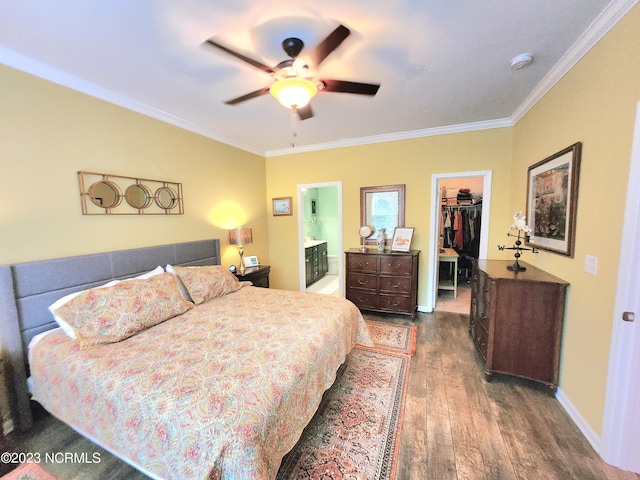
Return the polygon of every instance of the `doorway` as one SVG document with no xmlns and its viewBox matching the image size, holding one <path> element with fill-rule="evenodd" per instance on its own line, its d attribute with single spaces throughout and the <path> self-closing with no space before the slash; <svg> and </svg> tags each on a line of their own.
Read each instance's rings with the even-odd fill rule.
<svg viewBox="0 0 640 480">
<path fill-rule="evenodd" d="M 442 174 L 436 174 L 432 176 L 432 206 L 430 224 L 430 264 L 435 267 L 430 269 L 428 280 L 427 311 L 431 312 L 436 308 L 440 271 L 440 260 L 441 248 L 450 248 L 445 253 L 450 254 L 457 262 L 453 264 L 458 266 L 448 267 L 455 269 L 450 275 L 456 275 L 452 288 L 457 295 L 457 277 L 459 268 L 464 265 L 463 274 L 471 276 L 469 271 L 471 258 L 486 258 L 488 238 L 492 171 L 477 171 Z M 471 210 L 481 217 L 479 233 L 479 238 L 474 237 L 476 244 L 473 249 L 466 249 L 464 244 L 450 245 L 446 244 L 446 239 L 441 236 L 445 234 L 441 221 L 443 217 L 443 207 L 447 215 L 460 214 L 459 218 L 463 218 L 462 213 L 467 215 Z M 471 185 L 468 187 L 462 185 Z"/>
<path fill-rule="evenodd" d="M 298 235 L 299 267 L 299 285 L 300 291 L 307 291 L 344 297 L 343 261 L 342 253 L 342 181 L 298 185 Z"/>
</svg>

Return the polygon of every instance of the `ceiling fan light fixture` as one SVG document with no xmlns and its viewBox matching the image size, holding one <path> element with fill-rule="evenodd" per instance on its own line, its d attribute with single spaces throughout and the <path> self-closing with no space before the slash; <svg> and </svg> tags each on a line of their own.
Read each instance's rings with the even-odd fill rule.
<svg viewBox="0 0 640 480">
<path fill-rule="evenodd" d="M 270 88 L 270 92 L 281 104 L 287 108 L 302 108 L 306 106 L 313 97 L 317 94 L 318 90 L 316 84 L 309 80 L 295 77 L 290 77 L 277 80 Z"/>
</svg>

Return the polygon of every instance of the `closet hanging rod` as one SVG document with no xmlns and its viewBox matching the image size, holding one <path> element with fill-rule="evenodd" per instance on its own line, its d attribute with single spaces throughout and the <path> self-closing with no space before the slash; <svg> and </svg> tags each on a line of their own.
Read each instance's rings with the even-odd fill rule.
<svg viewBox="0 0 640 480">
<path fill-rule="evenodd" d="M 482 204 L 475 204 L 471 205 L 442 205 L 442 208 L 462 209 L 469 208 L 481 208 L 482 206 Z"/>
</svg>

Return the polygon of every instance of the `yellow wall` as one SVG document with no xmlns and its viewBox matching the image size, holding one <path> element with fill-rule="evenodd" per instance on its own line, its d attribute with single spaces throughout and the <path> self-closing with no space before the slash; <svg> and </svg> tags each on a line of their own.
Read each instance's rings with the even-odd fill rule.
<svg viewBox="0 0 640 480">
<path fill-rule="evenodd" d="M 268 261 L 268 244 L 265 172 L 265 159 L 115 106 L 0 65 L 0 246 L 0 264 L 10 263 L 218 237 L 221 241 L 224 264 L 238 263 L 237 248 L 228 246 L 227 229 L 242 225 L 252 227 L 254 243 L 246 247 L 246 253 Z M 82 216 L 77 175 L 78 170 L 83 170 L 178 182 L 182 183 L 185 214 L 176 216 Z"/>
<path fill-rule="evenodd" d="M 602 432 L 602 425 L 620 246 L 636 107 L 640 97 L 640 8 L 637 6 L 572 69 L 515 127 L 512 193 L 511 204 L 513 210 L 526 201 L 526 179 L 529 166 L 578 141 L 582 142 L 582 160 L 577 211 L 575 254 L 573 259 L 546 252 L 527 256 L 527 260 L 570 282 L 561 364 L 560 387 L 596 433 Z M 584 272 L 585 254 L 599 258 L 597 277 Z"/>
<path fill-rule="evenodd" d="M 454 134 L 315 152 L 311 152 L 267 158 L 267 197 L 293 196 L 294 200 L 294 215 L 290 217 L 269 217 L 270 252 L 273 284 L 280 288 L 295 290 L 299 288 L 299 273 L 297 226 L 297 184 L 336 181 L 343 181 L 343 250 L 359 246 L 360 206 L 359 198 L 360 187 L 393 184 L 406 184 L 406 204 L 405 225 L 415 227 L 411 248 L 420 250 L 418 304 L 426 305 L 428 275 L 429 231 L 432 174 L 492 170 L 493 179 L 489 245 L 501 244 L 513 217 L 508 207 L 511 181 L 512 131 L 511 127 L 491 130 Z M 489 257 L 503 258 L 496 248 L 489 248 Z"/>
</svg>

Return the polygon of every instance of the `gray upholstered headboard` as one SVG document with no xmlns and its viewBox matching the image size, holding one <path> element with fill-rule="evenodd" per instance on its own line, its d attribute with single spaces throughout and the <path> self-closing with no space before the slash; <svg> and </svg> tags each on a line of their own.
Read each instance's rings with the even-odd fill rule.
<svg viewBox="0 0 640 480">
<path fill-rule="evenodd" d="M 167 264 L 188 266 L 220 264 L 220 240 L 213 239 L 79 256 L 0 266 L 0 339 L 8 392 L 14 426 L 18 430 L 28 429 L 32 422 L 26 379 L 28 374 L 27 347 L 29 342 L 36 334 L 57 327 L 48 309 L 55 300 L 69 293 L 97 286 L 114 279 L 129 278 Z"/>
</svg>

